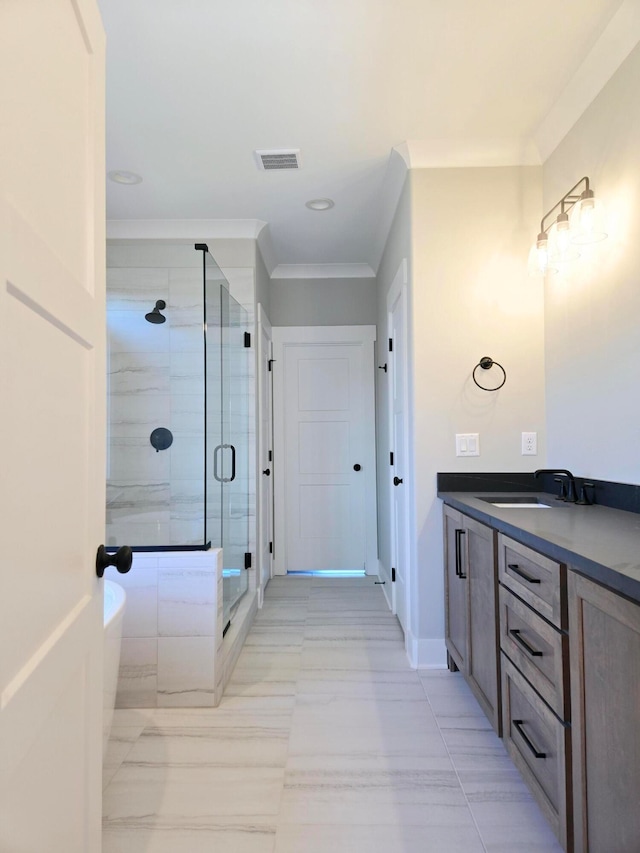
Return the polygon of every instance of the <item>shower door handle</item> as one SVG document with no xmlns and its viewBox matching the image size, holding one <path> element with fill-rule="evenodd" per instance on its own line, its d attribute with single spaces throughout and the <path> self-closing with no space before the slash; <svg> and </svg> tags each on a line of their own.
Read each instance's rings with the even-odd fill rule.
<svg viewBox="0 0 640 853">
<path fill-rule="evenodd" d="M 228 482 L 234 481 L 236 476 L 236 451 L 235 446 L 231 444 L 232 445 L 227 445 L 230 447 L 232 454 L 232 467 L 231 476 L 228 480 Z"/>
<path fill-rule="evenodd" d="M 213 475 L 215 480 L 222 483 L 222 480 L 219 475 L 218 462 L 218 454 L 222 449 L 222 444 L 215 447 L 213 455 Z"/>
</svg>

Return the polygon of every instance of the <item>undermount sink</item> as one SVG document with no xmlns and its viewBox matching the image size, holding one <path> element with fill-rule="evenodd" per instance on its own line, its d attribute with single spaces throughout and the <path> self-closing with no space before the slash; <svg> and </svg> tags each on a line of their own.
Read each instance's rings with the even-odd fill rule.
<svg viewBox="0 0 640 853">
<path fill-rule="evenodd" d="M 506 496 L 484 497 L 478 496 L 478 499 L 489 503 L 498 508 L 541 509 L 554 508 L 549 504 L 534 496 Z"/>
</svg>

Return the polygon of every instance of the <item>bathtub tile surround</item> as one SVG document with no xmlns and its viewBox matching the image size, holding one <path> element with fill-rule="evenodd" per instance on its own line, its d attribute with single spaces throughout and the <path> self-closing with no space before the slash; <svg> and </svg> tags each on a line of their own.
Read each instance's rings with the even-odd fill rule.
<svg viewBox="0 0 640 853">
<path fill-rule="evenodd" d="M 117 708 L 131 708 L 173 706 L 214 706 L 220 699 L 226 652 L 222 643 L 223 626 L 221 613 L 222 553 L 219 548 L 210 551 L 134 553 L 132 569 L 127 575 L 119 575 L 111 568 L 106 571 L 126 589 L 129 601 L 124 621 L 120 673 L 116 703 Z"/>
<path fill-rule="evenodd" d="M 103 853 L 169 853 L 182 848 L 193 853 L 224 849 L 239 853 L 352 853 L 356 851 L 411 853 L 559 853 L 560 847 L 463 679 L 446 671 L 413 671 L 408 667 L 399 628 L 372 579 L 276 578 L 267 587 L 263 609 L 258 613 L 219 708 L 116 710 L 110 781 L 105 791 Z M 142 726 L 133 746 L 128 739 L 134 725 Z"/>
</svg>

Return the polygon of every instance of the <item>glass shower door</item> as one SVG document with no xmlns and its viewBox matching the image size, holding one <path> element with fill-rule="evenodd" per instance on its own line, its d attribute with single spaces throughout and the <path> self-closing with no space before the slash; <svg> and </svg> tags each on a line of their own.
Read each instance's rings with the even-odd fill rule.
<svg viewBox="0 0 640 853">
<path fill-rule="evenodd" d="M 248 588 L 248 574 L 245 564 L 245 555 L 249 553 L 249 360 L 251 351 L 246 340 L 248 333 L 248 316 L 246 311 L 229 293 L 226 287 L 220 287 L 221 343 L 221 389 L 222 469 L 223 476 L 221 510 L 223 561 L 223 603 L 224 625 L 228 624 L 234 610 Z"/>
</svg>

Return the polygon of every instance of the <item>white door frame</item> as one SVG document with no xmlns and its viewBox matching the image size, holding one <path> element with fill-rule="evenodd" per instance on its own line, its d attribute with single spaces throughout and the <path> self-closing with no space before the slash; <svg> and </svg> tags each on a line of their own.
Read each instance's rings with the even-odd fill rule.
<svg viewBox="0 0 640 853">
<path fill-rule="evenodd" d="M 390 466 L 388 480 L 390 514 L 389 518 L 392 565 L 397 564 L 399 535 L 404 537 L 406 562 L 404 569 L 404 578 L 406 593 L 404 604 L 405 622 L 405 630 L 409 634 L 411 593 L 410 548 L 410 538 L 409 509 L 412 490 L 412 472 L 409 464 L 408 409 L 408 372 L 409 368 L 408 347 L 408 285 L 407 260 L 403 258 L 387 295 L 387 331 L 389 340 L 393 337 L 392 310 L 399 298 L 403 301 L 403 318 L 404 340 L 400 342 L 394 341 L 393 351 L 388 353 L 389 366 L 387 371 L 388 395 L 388 405 L 387 410 L 390 451 L 396 451 L 401 442 L 405 467 L 402 476 L 406 497 L 405 506 L 406 510 L 402 531 L 396 531 L 395 512 L 396 487 L 392 484 L 396 469 Z M 394 369 L 394 361 L 399 363 L 399 373 L 403 380 L 401 389 L 404 399 L 405 431 L 403 436 L 395 436 L 393 383 Z M 396 584 L 392 584 L 392 612 L 398 614 L 398 605 Z"/>
<path fill-rule="evenodd" d="M 366 385 L 363 389 L 365 443 L 371 450 L 371 463 L 362 467 L 365 484 L 365 569 L 367 575 L 377 575 L 378 569 L 377 538 L 377 509 L 375 443 L 375 375 L 374 344 L 376 337 L 376 327 L 372 325 L 354 326 L 319 326 L 273 327 L 273 341 L 275 364 L 273 375 L 274 435 L 274 494 L 275 532 L 273 569 L 274 575 L 286 575 L 285 465 L 279 461 L 285 459 L 284 426 L 284 351 L 287 345 L 316 344 L 362 344 L 365 353 Z"/>
<path fill-rule="evenodd" d="M 262 306 L 259 302 L 257 317 L 257 376 L 258 382 L 257 405 L 257 424 L 258 430 L 256 478 L 258 515 L 257 522 L 257 561 L 258 605 L 262 607 L 265 589 L 273 573 L 273 560 L 270 554 L 265 566 L 264 538 L 267 534 L 273 542 L 273 477 L 268 481 L 271 485 L 269 496 L 270 506 L 265 506 L 263 487 L 265 466 L 269 468 L 273 475 L 273 459 L 269 461 L 269 451 L 273 449 L 273 417 L 272 372 L 265 368 L 272 358 L 272 326 Z M 267 402 L 267 411 L 263 411 L 265 398 Z M 268 423 L 265 431 L 263 423 Z M 270 529 L 265 531 L 265 525 Z"/>
</svg>

